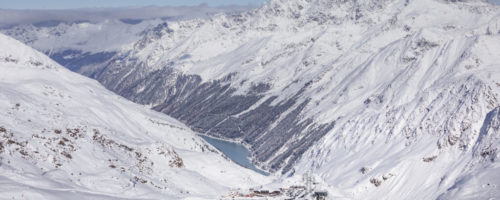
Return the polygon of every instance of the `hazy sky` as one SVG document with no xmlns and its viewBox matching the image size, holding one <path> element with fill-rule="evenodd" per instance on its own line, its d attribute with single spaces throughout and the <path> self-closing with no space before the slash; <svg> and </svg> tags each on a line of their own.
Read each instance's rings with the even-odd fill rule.
<svg viewBox="0 0 500 200">
<path fill-rule="evenodd" d="M 151 5 L 162 6 L 189 6 L 198 5 L 205 3 L 211 6 L 238 5 L 254 5 L 254 6 L 262 4 L 265 0 L 0 0 L 0 8 L 7 9 L 57 9 L 80 8 L 103 8 L 131 6 L 147 6 Z M 488 1 L 500 4 L 500 0 L 490 0 Z"/>
<path fill-rule="evenodd" d="M 80 8 L 101 8 L 133 6 L 147 6 L 151 5 L 162 6 L 188 6 L 199 5 L 205 3 L 211 6 L 238 5 L 259 5 L 268 0 L 0 0 L 0 8 L 7 9 L 57 9 Z"/>
</svg>

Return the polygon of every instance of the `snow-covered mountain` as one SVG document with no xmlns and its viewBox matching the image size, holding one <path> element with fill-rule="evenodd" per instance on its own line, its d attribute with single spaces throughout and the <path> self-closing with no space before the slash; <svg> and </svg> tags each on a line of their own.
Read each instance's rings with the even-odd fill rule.
<svg viewBox="0 0 500 200">
<path fill-rule="evenodd" d="M 265 169 L 283 173 L 292 180 L 310 171 L 335 196 L 356 199 L 441 199 L 498 197 L 500 186 L 498 156 L 500 132 L 498 111 L 500 107 L 500 8 L 484 1 L 411 0 L 272 0 L 261 8 L 235 15 L 219 15 L 210 19 L 196 19 L 162 24 L 145 32 L 140 39 L 117 53 L 99 69 L 90 75 L 109 89 L 131 100 L 172 116 L 199 132 L 218 137 L 241 141 L 250 147 L 254 161 Z"/>
<path fill-rule="evenodd" d="M 461 103 L 459 94 L 470 96 L 474 90 L 483 97 L 477 101 L 471 101 L 467 106 L 477 106 L 477 115 L 455 116 L 459 120 L 471 121 L 465 127 L 479 126 L 487 112 L 497 107 L 498 59 L 499 8 L 483 1 L 444 1 L 440 0 L 406 1 L 401 0 L 367 1 L 287 1 L 273 0 L 259 9 L 236 15 L 221 15 L 208 20 L 199 19 L 169 23 L 150 32 L 129 51 L 120 52 L 101 72 L 93 76 L 108 88 L 127 98 L 173 116 L 197 130 L 206 134 L 243 141 L 251 147 L 255 161 L 268 170 L 288 172 L 306 150 L 320 139 L 354 137 L 346 146 L 356 146 L 357 140 L 372 140 L 370 134 L 394 136 L 408 135 L 410 139 L 422 134 L 436 135 L 436 139 L 451 136 L 458 144 L 473 140 L 472 134 L 452 133 L 447 121 Z M 454 97 L 442 96 L 446 108 L 440 108 L 433 102 L 445 90 L 457 93 Z M 439 120 L 427 122 L 428 112 L 440 114 Z M 408 118 L 416 107 L 422 110 Z M 440 139 L 440 145 L 444 145 L 444 139 Z"/>
<path fill-rule="evenodd" d="M 74 73 L 59 65 L 46 56 L 5 35 L 0 34 L 0 147 L 0 199 L 91 199 L 179 199 L 199 197 L 206 199 L 214 199 L 227 192 L 228 188 L 249 187 L 268 182 L 268 178 L 232 163 L 219 152 L 206 143 L 187 127 L 178 121 L 140 105 L 134 104 L 102 87 L 98 82 Z"/>
</svg>

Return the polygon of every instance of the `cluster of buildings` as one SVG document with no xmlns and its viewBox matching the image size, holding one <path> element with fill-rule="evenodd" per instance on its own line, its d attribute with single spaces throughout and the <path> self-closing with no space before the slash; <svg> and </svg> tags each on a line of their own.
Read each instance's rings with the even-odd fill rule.
<svg viewBox="0 0 500 200">
<path fill-rule="evenodd" d="M 229 199 L 240 200 L 271 200 L 275 199 L 284 200 L 306 199 L 315 200 L 327 200 L 328 192 L 324 191 L 310 191 L 304 186 L 292 186 L 288 188 L 282 188 L 273 191 L 261 189 L 257 190 L 255 189 L 251 189 L 246 193 L 238 191 L 232 191 L 227 195 L 224 196 L 220 199 L 225 200 Z"/>
<path fill-rule="evenodd" d="M 309 172 L 303 175 L 302 181 L 305 185 L 297 185 L 291 186 L 287 188 L 281 188 L 274 190 L 263 189 L 262 187 L 258 189 L 250 189 L 246 192 L 242 192 L 238 189 L 239 190 L 231 191 L 229 194 L 222 197 L 221 200 L 279 200 L 328 200 L 328 192 L 326 191 L 316 190 L 316 186 L 317 184 L 313 176 Z"/>
</svg>

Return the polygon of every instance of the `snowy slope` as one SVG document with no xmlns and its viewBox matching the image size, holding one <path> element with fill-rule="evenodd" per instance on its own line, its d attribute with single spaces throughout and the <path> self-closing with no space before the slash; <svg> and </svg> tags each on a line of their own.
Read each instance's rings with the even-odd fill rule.
<svg viewBox="0 0 500 200">
<path fill-rule="evenodd" d="M 404 135 L 413 139 L 420 135 L 435 135 L 443 146 L 447 137 L 456 138 L 458 144 L 471 142 L 486 113 L 498 106 L 498 58 L 500 11 L 498 7 L 483 1 L 460 1 L 426 0 L 419 1 L 391 0 L 379 1 L 273 0 L 258 9 L 235 15 L 220 15 L 208 20 L 197 19 L 170 23 L 150 32 L 134 45 L 134 49 L 120 53 L 99 73 L 93 76 L 108 88 L 127 98 L 177 118 L 196 130 L 214 136 L 242 141 L 251 147 L 255 162 L 272 171 L 288 172 L 307 150 L 322 138 L 350 138 L 344 145 L 358 149 L 360 144 L 385 134 L 391 143 L 391 137 Z M 473 106 L 477 111 L 473 114 L 456 114 L 455 110 Z M 478 100 L 465 101 L 461 98 L 477 95 Z M 463 134 L 454 131 L 461 127 L 470 130 Z M 449 118 L 461 121 L 453 124 Z M 322 147 L 328 149 L 329 142 Z"/>
<path fill-rule="evenodd" d="M 500 105 L 500 8 L 482 1 L 412 0 L 272 0 L 261 8 L 236 15 L 221 15 L 208 19 L 196 19 L 162 24 L 146 32 L 140 40 L 119 53 L 99 71 L 91 76 L 109 89 L 129 99 L 170 115 L 199 132 L 214 136 L 241 141 L 249 146 L 255 162 L 266 169 L 283 173 L 289 178 L 276 185 L 295 184 L 305 172 L 312 172 L 320 184 L 336 196 L 352 199 L 469 199 L 498 197 L 498 152 L 499 144 L 498 109 Z"/>
<path fill-rule="evenodd" d="M 398 28 L 371 34 L 352 52 L 340 59 L 339 64 L 350 67 L 338 67 L 324 74 L 329 80 L 322 79 L 317 82 L 324 92 L 317 91 L 318 97 L 329 99 L 331 103 L 311 109 L 319 119 L 336 119 L 337 125 L 305 154 L 299 164 L 295 166 L 297 175 L 313 171 L 332 191 L 342 191 L 344 197 L 356 199 L 487 199 L 500 197 L 499 165 L 497 152 L 499 148 L 500 133 L 498 119 L 500 84 L 500 33 L 497 25 L 500 19 L 498 8 L 471 1 L 453 4 L 441 1 L 414 1 L 399 12 L 390 23 Z M 329 109 L 325 113 L 320 109 Z"/>
<path fill-rule="evenodd" d="M 172 199 L 195 198 L 213 199 L 224 193 L 230 188 L 248 187 L 268 182 L 266 178 L 250 170 L 242 168 L 226 159 L 216 150 L 207 144 L 187 127 L 173 119 L 130 102 L 108 91 L 97 82 L 73 73 L 57 64 L 44 55 L 7 36 L 0 35 L 0 128 L 0 199 L 66 199 L 71 198 L 86 199 Z"/>
</svg>

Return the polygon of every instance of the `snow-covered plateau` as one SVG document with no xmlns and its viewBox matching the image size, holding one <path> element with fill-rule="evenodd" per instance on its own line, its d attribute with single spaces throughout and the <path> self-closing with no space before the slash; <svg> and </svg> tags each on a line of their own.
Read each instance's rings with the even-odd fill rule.
<svg viewBox="0 0 500 200">
<path fill-rule="evenodd" d="M 292 187 L 303 184 L 304 173 L 314 178 L 316 187 L 328 191 L 329 197 L 352 199 L 491 199 L 500 198 L 500 167 L 498 151 L 500 146 L 500 7 L 480 0 L 271 0 L 260 8 L 232 15 L 222 14 L 209 18 L 167 22 L 145 30 L 130 43 L 114 48 L 115 53 L 96 67 L 89 65 L 79 72 L 97 80 L 108 89 L 130 100 L 171 116 L 196 132 L 228 140 L 239 141 L 248 146 L 255 164 L 281 178 L 266 188 Z M 36 31 L 22 31 L 14 37 L 30 45 L 22 35 L 40 34 Z M 41 38 L 33 47 L 47 53 L 43 37 L 36 37 Z M 11 31 L 1 30 L 10 35 Z"/>
</svg>

